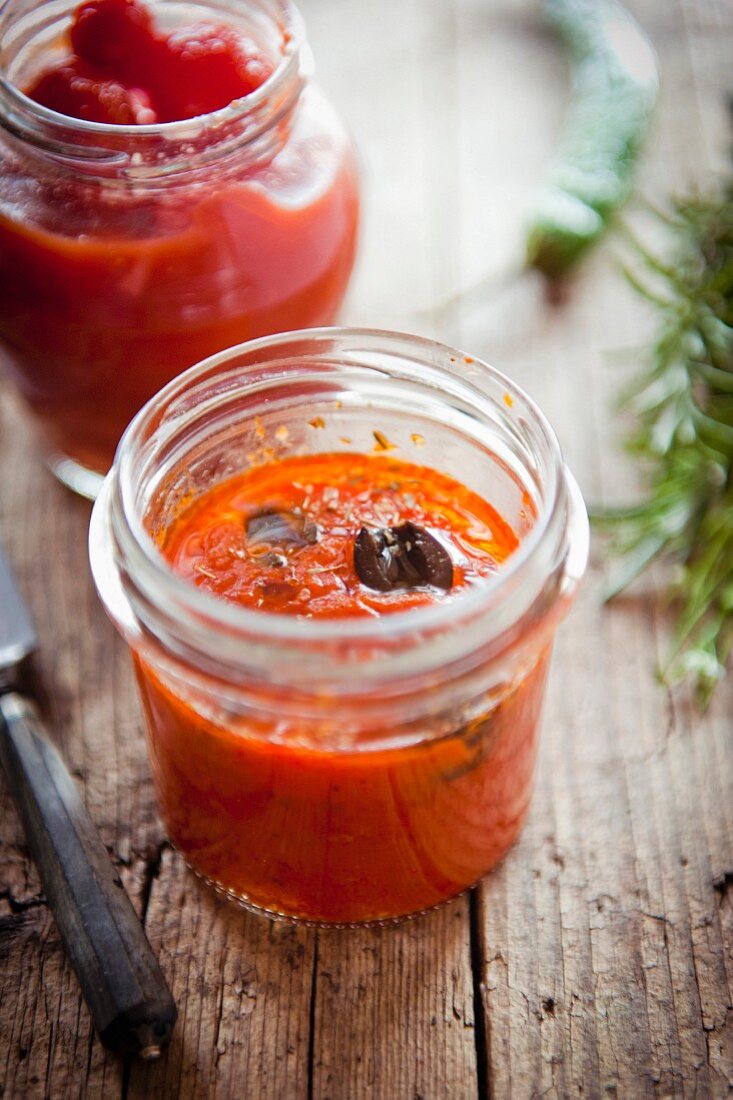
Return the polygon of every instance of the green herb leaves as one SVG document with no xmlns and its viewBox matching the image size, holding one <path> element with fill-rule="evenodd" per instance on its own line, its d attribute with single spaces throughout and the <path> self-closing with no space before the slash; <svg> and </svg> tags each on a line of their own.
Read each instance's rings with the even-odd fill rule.
<svg viewBox="0 0 733 1100">
<path fill-rule="evenodd" d="M 573 95 L 560 143 L 543 190 L 538 194 L 526 242 L 527 263 L 552 280 L 565 275 L 605 231 L 611 215 L 629 198 L 635 161 L 644 138 L 656 98 L 658 82 L 656 57 L 648 40 L 629 12 L 616 0 L 543 0 L 543 11 L 565 41 L 571 57 Z"/>
<path fill-rule="evenodd" d="M 701 705 L 705 707 L 726 668 L 733 643 L 733 186 L 729 185 L 718 195 L 679 201 L 668 223 L 674 243 L 670 262 L 666 264 L 637 245 L 647 275 L 629 274 L 630 281 L 660 315 L 659 335 L 648 365 L 634 392 L 626 395 L 625 402 L 637 416 L 637 427 L 627 445 L 645 464 L 648 493 L 640 505 L 596 512 L 592 519 L 608 534 L 611 551 L 622 556 L 622 570 L 608 597 L 616 595 L 660 553 L 675 559 L 681 567 L 670 589 L 677 609 L 674 644 L 662 674 L 667 683 L 688 677 L 694 681 Z"/>
</svg>

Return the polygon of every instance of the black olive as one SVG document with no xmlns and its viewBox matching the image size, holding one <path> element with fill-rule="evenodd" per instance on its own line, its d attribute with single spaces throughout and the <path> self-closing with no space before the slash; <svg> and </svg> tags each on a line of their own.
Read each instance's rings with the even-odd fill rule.
<svg viewBox="0 0 733 1100">
<path fill-rule="evenodd" d="M 428 585 L 448 591 L 453 585 L 453 565 L 449 554 L 439 541 L 422 527 L 408 521 L 399 526 L 386 528 L 361 528 L 356 538 L 354 546 L 354 562 L 357 574 L 364 585 L 378 591 L 391 591 L 397 589 L 410 589 Z"/>
<path fill-rule="evenodd" d="M 317 526 L 311 518 L 295 511 L 279 511 L 272 509 L 264 509 L 249 517 L 246 522 L 247 548 L 261 555 L 266 564 L 286 564 L 282 554 L 275 554 L 274 550 L 284 551 L 295 550 L 316 543 L 318 536 Z"/>
</svg>

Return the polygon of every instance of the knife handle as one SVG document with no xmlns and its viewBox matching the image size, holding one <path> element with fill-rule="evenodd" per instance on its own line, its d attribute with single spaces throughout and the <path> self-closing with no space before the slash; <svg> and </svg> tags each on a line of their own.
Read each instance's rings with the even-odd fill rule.
<svg viewBox="0 0 733 1100">
<path fill-rule="evenodd" d="M 29 848 L 39 871 L 43 888 L 103 1044 L 111 1049 L 136 1054 L 147 1060 L 157 1059 L 168 1044 L 177 1013 L 173 998 L 136 914 L 71 777 L 56 749 L 45 735 L 35 707 L 27 698 L 13 692 L 0 696 L 0 756 L 23 823 Z"/>
</svg>

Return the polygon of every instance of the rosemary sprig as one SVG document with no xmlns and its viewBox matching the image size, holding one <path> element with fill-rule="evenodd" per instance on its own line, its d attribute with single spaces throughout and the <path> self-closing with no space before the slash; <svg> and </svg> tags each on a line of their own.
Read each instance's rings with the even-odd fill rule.
<svg viewBox="0 0 733 1100">
<path fill-rule="evenodd" d="M 659 313 L 658 336 L 642 375 L 621 400 L 635 415 L 635 427 L 627 442 L 628 449 L 645 464 L 646 494 L 642 501 L 632 506 L 595 511 L 594 522 L 606 532 L 611 551 L 622 558 L 621 569 L 607 596 L 611 599 L 660 555 L 679 564 L 669 590 L 676 612 L 673 645 L 660 675 L 668 683 L 691 677 L 701 705 L 706 706 L 725 671 L 733 645 L 733 185 L 727 184 L 716 195 L 691 197 L 677 202 L 666 221 L 672 241 L 669 261 L 657 258 L 631 237 L 642 269 L 626 271 L 630 283 Z"/>
</svg>

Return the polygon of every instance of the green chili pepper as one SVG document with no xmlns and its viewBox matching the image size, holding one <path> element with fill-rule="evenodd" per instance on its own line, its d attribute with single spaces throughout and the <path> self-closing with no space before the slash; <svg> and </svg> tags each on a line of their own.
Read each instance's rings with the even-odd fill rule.
<svg viewBox="0 0 733 1100">
<path fill-rule="evenodd" d="M 658 88 L 658 71 L 654 50 L 634 19 L 616 0 L 543 0 L 544 11 L 570 50 L 573 97 L 547 183 L 538 199 L 528 232 L 526 254 L 527 263 L 552 278 L 564 275 L 603 233 L 612 214 L 627 200 L 631 190 L 634 163 L 647 129 Z"/>
</svg>

